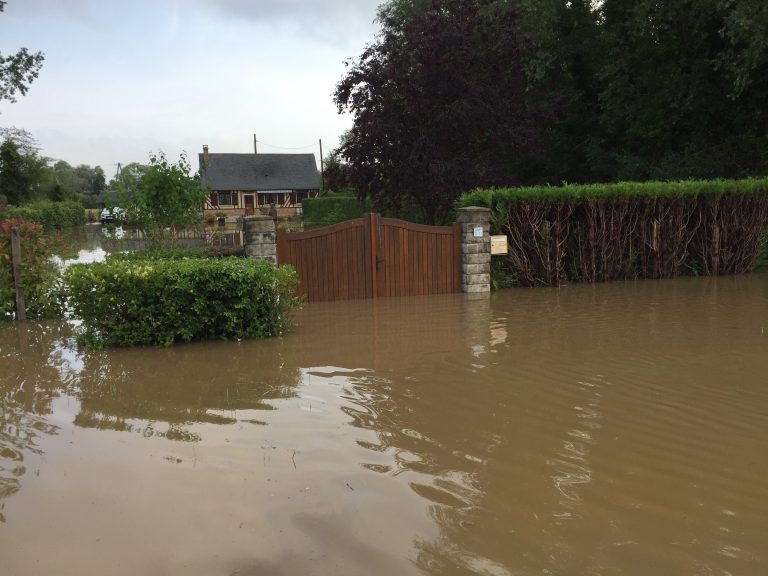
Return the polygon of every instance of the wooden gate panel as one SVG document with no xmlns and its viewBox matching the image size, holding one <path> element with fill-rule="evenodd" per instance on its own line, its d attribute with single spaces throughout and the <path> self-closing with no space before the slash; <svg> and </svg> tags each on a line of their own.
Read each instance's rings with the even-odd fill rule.
<svg viewBox="0 0 768 576">
<path fill-rule="evenodd" d="M 364 217 L 308 232 L 290 233 L 281 230 L 277 231 L 277 254 L 279 264 L 290 264 L 296 269 L 299 279 L 297 292 L 309 301 L 335 300 L 390 296 L 421 295 L 461 291 L 461 230 L 458 224 L 448 227 L 425 226 L 369 214 Z"/>
<path fill-rule="evenodd" d="M 370 244 L 370 234 L 365 234 L 371 226 L 367 218 L 360 218 L 313 231 L 294 233 L 288 233 L 283 230 L 277 231 L 277 255 L 279 264 L 291 264 L 295 269 L 299 278 L 297 293 L 310 301 L 365 298 L 371 297 Z"/>
<path fill-rule="evenodd" d="M 377 224 L 379 245 L 378 292 L 380 296 L 407 296 L 454 292 L 461 290 L 461 245 L 460 230 L 458 226 L 444 227 L 426 226 L 388 218 L 378 218 Z"/>
</svg>

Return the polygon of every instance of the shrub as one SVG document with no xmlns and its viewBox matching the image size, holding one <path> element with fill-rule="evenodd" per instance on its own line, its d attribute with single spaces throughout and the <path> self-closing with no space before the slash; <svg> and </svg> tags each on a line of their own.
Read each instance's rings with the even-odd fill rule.
<svg viewBox="0 0 768 576">
<path fill-rule="evenodd" d="M 762 239 L 768 227 L 768 177 L 741 180 L 725 180 L 604 184 L 494 189 L 477 189 L 457 200 L 457 207 L 479 205 L 491 208 L 491 231 L 508 235 L 509 253 L 495 270 L 520 285 L 551 285 L 576 281 L 590 282 L 638 278 L 666 278 L 681 274 L 736 274 L 751 271 L 758 261 Z"/>
<path fill-rule="evenodd" d="M 361 217 L 364 213 L 372 211 L 372 205 L 369 198 L 361 202 L 355 197 L 334 195 L 332 196 L 323 196 L 315 198 L 309 198 L 302 200 L 302 211 L 304 219 L 321 226 L 326 226 L 347 220 Z"/>
<path fill-rule="evenodd" d="M 242 339 L 280 335 L 287 325 L 289 312 L 298 304 L 293 295 L 296 285 L 296 274 L 290 267 L 276 267 L 269 263 L 242 258 L 132 259 L 122 257 L 102 263 L 73 265 L 66 271 L 65 280 L 69 303 L 74 315 L 82 320 L 84 329 L 79 338 L 81 343 L 93 346 L 169 345 L 174 342 L 210 339 Z"/>
<path fill-rule="evenodd" d="M 61 317 L 63 309 L 63 296 L 59 280 L 58 270 L 51 260 L 53 239 L 43 236 L 41 224 L 15 219 L 0 220 L 0 320 L 10 318 L 15 311 L 15 290 L 12 264 L 11 229 L 18 226 L 20 233 L 22 286 L 24 290 L 28 318 L 35 319 Z"/>
<path fill-rule="evenodd" d="M 71 201 L 54 202 L 50 201 L 41 201 L 21 206 L 10 206 L 0 209 L 0 219 L 19 219 L 40 224 L 47 231 L 67 229 L 83 225 L 86 221 L 86 211 L 79 202 Z"/>
</svg>

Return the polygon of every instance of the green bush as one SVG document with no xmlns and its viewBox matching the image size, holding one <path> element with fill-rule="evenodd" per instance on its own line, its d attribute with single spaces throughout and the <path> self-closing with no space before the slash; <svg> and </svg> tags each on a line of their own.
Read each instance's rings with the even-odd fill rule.
<svg viewBox="0 0 768 576">
<path fill-rule="evenodd" d="M 102 263 L 73 265 L 64 273 L 69 304 L 75 316 L 83 321 L 83 331 L 79 338 L 81 343 L 92 346 L 170 345 L 174 342 L 213 339 L 240 339 L 275 336 L 281 334 L 288 324 L 288 314 L 298 304 L 293 294 L 296 286 L 296 273 L 288 266 L 275 267 L 270 263 L 233 257 L 217 259 L 139 260 L 117 259 Z"/>
<path fill-rule="evenodd" d="M 356 197 L 333 195 L 325 195 L 317 198 L 310 198 L 302 200 L 302 212 L 305 220 L 321 226 L 325 226 L 360 217 L 367 212 L 372 212 L 372 202 L 368 199 L 361 202 Z"/>
<path fill-rule="evenodd" d="M 63 312 L 63 299 L 58 270 L 51 258 L 55 239 L 43 234 L 40 224 L 16 219 L 0 220 L 0 320 L 11 319 L 16 309 L 11 246 L 11 230 L 15 227 L 19 228 L 20 234 L 22 285 L 24 289 L 27 317 L 33 319 L 60 317 Z"/>
<path fill-rule="evenodd" d="M 86 211 L 79 202 L 71 201 L 54 202 L 50 201 L 41 201 L 21 206 L 7 206 L 0 211 L 0 219 L 20 219 L 30 222 L 35 222 L 41 225 L 47 231 L 67 229 L 86 224 Z"/>
</svg>

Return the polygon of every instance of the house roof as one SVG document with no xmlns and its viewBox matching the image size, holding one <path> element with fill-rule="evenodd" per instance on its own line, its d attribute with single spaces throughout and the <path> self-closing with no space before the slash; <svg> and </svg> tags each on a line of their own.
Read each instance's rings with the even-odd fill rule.
<svg viewBox="0 0 768 576">
<path fill-rule="evenodd" d="M 271 154 L 209 153 L 207 167 L 203 163 L 203 154 L 198 155 L 203 186 L 209 186 L 213 190 L 285 190 L 320 189 L 320 180 L 314 154 Z"/>
</svg>

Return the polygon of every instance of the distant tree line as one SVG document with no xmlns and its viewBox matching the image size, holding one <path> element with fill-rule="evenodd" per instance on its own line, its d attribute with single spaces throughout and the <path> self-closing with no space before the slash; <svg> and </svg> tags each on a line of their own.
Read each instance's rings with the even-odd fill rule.
<svg viewBox="0 0 768 576">
<path fill-rule="evenodd" d="M 441 222 L 447 218 L 457 195 L 476 187 L 721 177 L 734 178 L 768 174 L 768 1 L 753 0 L 390 0 L 379 8 L 380 33 L 358 59 L 348 62 L 348 70 L 337 86 L 334 99 L 339 111 L 351 113 L 354 125 L 334 153 L 333 177 L 354 189 L 359 196 L 372 198 L 379 209 L 412 214 L 425 221 Z"/>
<path fill-rule="evenodd" d="M 84 164 L 73 166 L 63 160 L 54 161 L 39 154 L 36 143 L 30 134 L 24 130 L 0 128 L 0 204 L 20 205 L 41 200 L 50 200 L 54 201 L 73 200 L 79 201 L 86 207 L 97 207 L 107 186 L 104 170 L 99 166 L 93 167 Z"/>
</svg>

